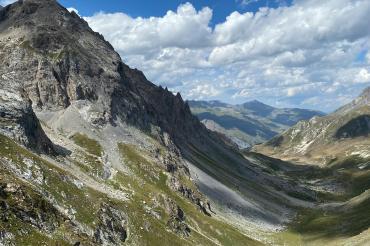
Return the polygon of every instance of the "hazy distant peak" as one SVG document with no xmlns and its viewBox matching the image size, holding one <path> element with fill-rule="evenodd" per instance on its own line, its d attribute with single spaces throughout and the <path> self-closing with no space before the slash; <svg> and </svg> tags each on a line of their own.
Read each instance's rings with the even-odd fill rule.
<svg viewBox="0 0 370 246">
<path fill-rule="evenodd" d="M 255 111 L 261 111 L 266 112 L 266 111 L 270 112 L 275 109 L 274 107 L 267 105 L 257 100 L 254 100 L 247 102 L 241 105 L 245 108 L 248 109 Z"/>
<path fill-rule="evenodd" d="M 255 99 L 256 100 L 252 100 L 245 103 L 243 104 L 259 104 L 266 105 L 266 104 L 260 101 Z"/>
</svg>

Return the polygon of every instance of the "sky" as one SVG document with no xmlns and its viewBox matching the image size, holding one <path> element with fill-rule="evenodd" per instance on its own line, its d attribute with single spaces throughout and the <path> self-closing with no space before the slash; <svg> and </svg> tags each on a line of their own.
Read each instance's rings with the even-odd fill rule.
<svg viewBox="0 0 370 246">
<path fill-rule="evenodd" d="M 159 85 L 166 86 L 174 92 L 180 92 L 185 99 L 206 100 L 219 100 L 234 104 L 241 103 L 255 99 L 274 106 L 308 108 L 329 112 L 350 101 L 370 84 L 370 0 L 192 0 L 185 1 L 173 0 L 73 0 L 58 0 L 61 4 L 70 10 L 74 10 L 89 23 L 92 29 L 103 34 L 121 56 L 124 62 L 130 66 L 142 70 L 149 80 Z M 0 4 L 4 5 L 12 1 L 0 0 Z"/>
</svg>

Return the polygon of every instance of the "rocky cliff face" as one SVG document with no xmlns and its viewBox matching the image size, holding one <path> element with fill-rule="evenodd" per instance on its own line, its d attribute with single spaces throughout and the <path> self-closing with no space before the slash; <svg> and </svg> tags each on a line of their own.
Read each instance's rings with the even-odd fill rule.
<svg viewBox="0 0 370 246">
<path fill-rule="evenodd" d="M 8 90 L 4 90 L 0 89 L 0 133 L 14 139 L 20 143 L 39 152 L 43 152 L 51 154 L 54 153 L 54 146 L 45 134 L 41 127 L 39 122 L 31 107 L 31 103 L 27 97 L 22 96 L 19 92 L 14 93 Z"/>
<path fill-rule="evenodd" d="M 101 125 L 114 122 L 118 118 L 151 132 L 152 126 L 157 126 L 174 138 L 181 138 L 183 134 L 201 126 L 193 116 L 179 94 L 173 97 L 172 93 L 149 82 L 142 73 L 123 64 L 119 56 L 108 42 L 100 35 L 94 32 L 88 27 L 87 23 L 74 13 L 71 14 L 53 0 L 24 0 L 8 6 L 0 11 L 0 32 L 1 65 L 0 73 L 3 74 L 0 87 L 10 91 L 27 101 L 31 100 L 33 108 L 37 111 L 48 110 L 57 110 L 66 108 L 73 102 L 79 100 L 87 100 L 94 103 L 94 111 L 89 118 L 94 125 Z"/>
</svg>

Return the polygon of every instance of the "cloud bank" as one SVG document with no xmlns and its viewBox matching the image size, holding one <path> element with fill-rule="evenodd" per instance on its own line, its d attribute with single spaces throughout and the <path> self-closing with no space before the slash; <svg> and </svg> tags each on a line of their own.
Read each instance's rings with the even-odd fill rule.
<svg viewBox="0 0 370 246">
<path fill-rule="evenodd" d="M 206 7 L 197 11 L 190 3 L 180 5 L 176 12 L 168 11 L 163 17 L 133 18 L 124 13 L 99 13 L 85 18 L 93 29 L 103 34 L 112 44 L 126 63 L 144 71 L 151 81 L 181 92 L 186 99 L 218 99 L 233 103 L 238 103 L 254 99 L 258 99 L 276 106 L 290 106 L 314 108 L 328 111 L 333 109 L 355 97 L 362 89 L 370 84 L 370 26 L 368 22 L 370 14 L 370 0 L 297 0 L 290 6 L 283 6 L 276 8 L 262 8 L 255 13 L 248 12 L 242 13 L 234 12 L 229 15 L 224 22 L 212 26 L 212 9 Z"/>
</svg>

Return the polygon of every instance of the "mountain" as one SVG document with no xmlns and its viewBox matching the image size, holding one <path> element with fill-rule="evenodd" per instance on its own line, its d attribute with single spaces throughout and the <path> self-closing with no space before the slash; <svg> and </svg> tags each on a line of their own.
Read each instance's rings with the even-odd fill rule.
<svg viewBox="0 0 370 246">
<path fill-rule="evenodd" d="M 69 12 L 54 0 L 23 0 L 7 6 L 0 11 L 0 76 L 1 111 L 0 115 L 1 151 L 1 209 L 3 217 L 0 223 L 2 244 L 33 244 L 42 242 L 48 245 L 62 242 L 69 244 L 117 245 L 123 242 L 136 245 L 171 243 L 181 245 L 206 244 L 224 244 L 228 242 L 259 244 L 256 240 L 249 238 L 232 224 L 253 219 L 253 227 L 262 227 L 258 223 L 271 227 L 280 227 L 286 219 L 278 216 L 281 212 L 293 214 L 293 206 L 282 200 L 280 187 L 286 183 L 286 192 L 300 190 L 312 196 L 311 191 L 302 187 L 288 187 L 289 180 L 279 179 L 263 172 L 215 134 L 207 130 L 190 111 L 189 106 L 182 99 L 180 94 L 174 95 L 170 92 L 149 82 L 141 71 L 129 68 L 104 38 L 90 29 L 87 23 L 76 14 Z M 256 196 L 252 185 L 257 183 L 260 195 Z M 271 205 L 271 196 L 281 202 Z M 225 222 L 226 214 L 235 218 Z M 241 187 L 237 193 L 235 187 Z"/>
<path fill-rule="evenodd" d="M 324 165 L 335 165 L 340 161 L 351 157 L 370 158 L 369 146 L 370 142 L 368 138 L 370 131 L 370 88 L 366 88 L 362 94 L 350 103 L 340 108 L 333 113 L 323 117 L 315 117 L 308 121 L 303 121 L 294 126 L 282 134 L 274 138 L 265 144 L 256 147 L 257 151 L 277 157 L 282 159 L 313 163 Z"/>
<path fill-rule="evenodd" d="M 335 245 L 367 242 L 370 238 L 368 212 L 370 197 L 366 174 L 367 168 L 359 169 L 353 177 L 341 170 L 322 170 L 314 166 L 304 166 L 275 159 L 256 153 L 242 153 L 220 135 L 206 129 L 192 113 L 187 103 L 183 101 L 180 94 L 175 95 L 147 80 L 142 72 L 126 65 L 108 42 L 100 34 L 93 32 L 85 21 L 53 0 L 22 0 L 6 6 L 0 12 L 0 245 L 270 245 L 325 244 L 329 242 Z"/>
<path fill-rule="evenodd" d="M 189 104 L 193 113 L 198 117 L 207 128 L 213 131 L 218 132 L 227 136 L 242 149 L 247 148 L 256 144 L 264 142 L 268 140 L 282 132 L 299 121 L 309 119 L 315 116 L 324 116 L 322 112 L 304 109 L 290 108 L 275 108 L 255 100 L 239 105 L 232 105 L 216 101 L 189 101 Z"/>
</svg>

